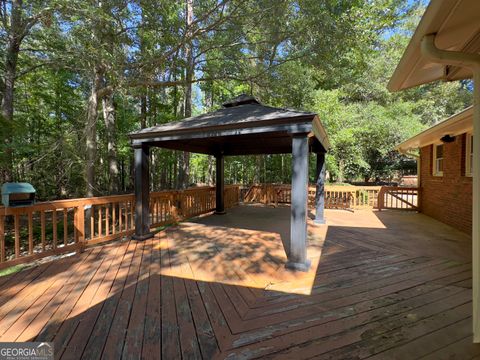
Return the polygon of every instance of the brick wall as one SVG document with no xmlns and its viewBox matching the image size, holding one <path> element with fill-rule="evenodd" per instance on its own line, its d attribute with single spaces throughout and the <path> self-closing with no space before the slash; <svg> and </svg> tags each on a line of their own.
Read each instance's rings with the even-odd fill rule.
<svg viewBox="0 0 480 360">
<path fill-rule="evenodd" d="M 423 213 L 450 225 L 466 233 L 470 233 L 472 229 L 472 177 L 465 177 L 465 158 L 466 134 L 455 136 L 455 141 L 451 143 L 444 143 L 444 163 L 443 176 L 433 176 L 433 145 L 427 146 L 420 149 L 421 163 L 421 186 L 422 190 L 421 207 Z"/>
</svg>

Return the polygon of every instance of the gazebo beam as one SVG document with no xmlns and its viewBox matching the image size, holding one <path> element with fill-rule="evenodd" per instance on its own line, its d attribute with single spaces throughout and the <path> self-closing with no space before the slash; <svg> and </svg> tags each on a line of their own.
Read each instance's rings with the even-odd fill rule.
<svg viewBox="0 0 480 360">
<path fill-rule="evenodd" d="M 325 171 L 325 152 L 320 152 L 316 154 L 316 188 L 315 205 L 316 209 L 314 222 L 317 224 L 325 224 L 324 211 L 324 206 L 325 202 L 324 195 Z"/>
<path fill-rule="evenodd" d="M 225 214 L 224 197 L 224 153 L 218 153 L 215 155 L 216 161 L 216 205 L 215 214 L 221 215 Z"/>
<path fill-rule="evenodd" d="M 149 171 L 149 145 L 143 143 L 142 145 L 134 148 L 135 183 L 135 233 L 132 237 L 138 240 L 144 240 L 153 237 L 153 233 L 150 232 L 149 205 L 149 190 L 150 186 Z"/>
<path fill-rule="evenodd" d="M 291 199 L 291 229 L 290 242 L 288 248 L 288 260 L 286 267 L 293 270 L 308 271 L 311 262 L 307 259 L 307 220 L 308 180 L 308 157 L 309 153 L 308 134 L 301 133 L 292 135 L 292 176 Z"/>
</svg>

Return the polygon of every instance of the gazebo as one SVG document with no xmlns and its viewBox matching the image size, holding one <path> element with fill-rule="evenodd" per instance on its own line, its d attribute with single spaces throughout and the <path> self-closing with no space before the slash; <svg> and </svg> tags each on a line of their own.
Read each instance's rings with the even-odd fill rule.
<svg viewBox="0 0 480 360">
<path fill-rule="evenodd" d="M 316 175 L 317 183 L 315 223 L 324 223 L 323 211 L 324 203 L 323 194 L 325 174 L 325 154 L 329 147 L 328 139 L 324 128 L 317 114 L 313 113 L 265 106 L 252 96 L 241 95 L 223 104 L 223 108 L 213 112 L 170 123 L 150 127 L 130 134 L 131 144 L 134 149 L 136 206 L 135 207 L 135 239 L 142 240 L 152 237 L 149 221 L 149 152 L 150 146 L 213 155 L 216 160 L 216 205 L 215 214 L 225 214 L 224 199 L 224 156 L 292 153 L 291 228 L 286 267 L 294 270 L 307 271 L 310 265 L 307 255 L 307 222 L 309 152 L 314 152 L 317 157 Z"/>
</svg>

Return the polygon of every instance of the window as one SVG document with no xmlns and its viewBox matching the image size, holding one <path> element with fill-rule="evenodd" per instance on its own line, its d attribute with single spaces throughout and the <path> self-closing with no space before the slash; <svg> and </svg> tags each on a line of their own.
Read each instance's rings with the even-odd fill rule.
<svg viewBox="0 0 480 360">
<path fill-rule="evenodd" d="M 443 176 L 444 156 L 444 145 L 442 144 L 434 144 L 433 147 L 433 175 L 436 176 Z"/>
<path fill-rule="evenodd" d="M 465 175 L 468 176 L 472 176 L 473 166 L 473 135 L 471 134 L 467 134 L 466 137 L 466 148 L 465 159 L 466 163 L 465 170 Z"/>
</svg>

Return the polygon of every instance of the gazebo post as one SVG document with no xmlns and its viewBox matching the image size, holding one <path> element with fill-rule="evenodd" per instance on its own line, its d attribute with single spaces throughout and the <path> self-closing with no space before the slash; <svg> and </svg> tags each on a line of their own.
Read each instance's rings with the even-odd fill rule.
<svg viewBox="0 0 480 360">
<path fill-rule="evenodd" d="M 225 214 L 224 199 L 224 158 L 223 151 L 215 155 L 216 161 L 216 205 L 215 214 L 221 215 Z"/>
<path fill-rule="evenodd" d="M 316 209 L 314 222 L 317 224 L 325 224 L 326 222 L 324 216 L 324 206 L 325 202 L 324 195 L 325 170 L 325 152 L 318 152 L 316 155 L 316 186 L 315 205 Z"/>
<path fill-rule="evenodd" d="M 308 271 L 311 262 L 307 259 L 307 211 L 308 189 L 308 156 L 309 152 L 308 137 L 306 133 L 292 134 L 292 176 L 291 199 L 291 231 L 286 268 L 303 271 Z"/>
<path fill-rule="evenodd" d="M 150 184 L 149 175 L 149 145 L 143 143 L 139 146 L 134 148 L 135 183 L 135 233 L 131 238 L 138 240 L 144 240 L 153 237 L 153 233 L 150 232 L 149 213 L 149 188 Z"/>
</svg>

